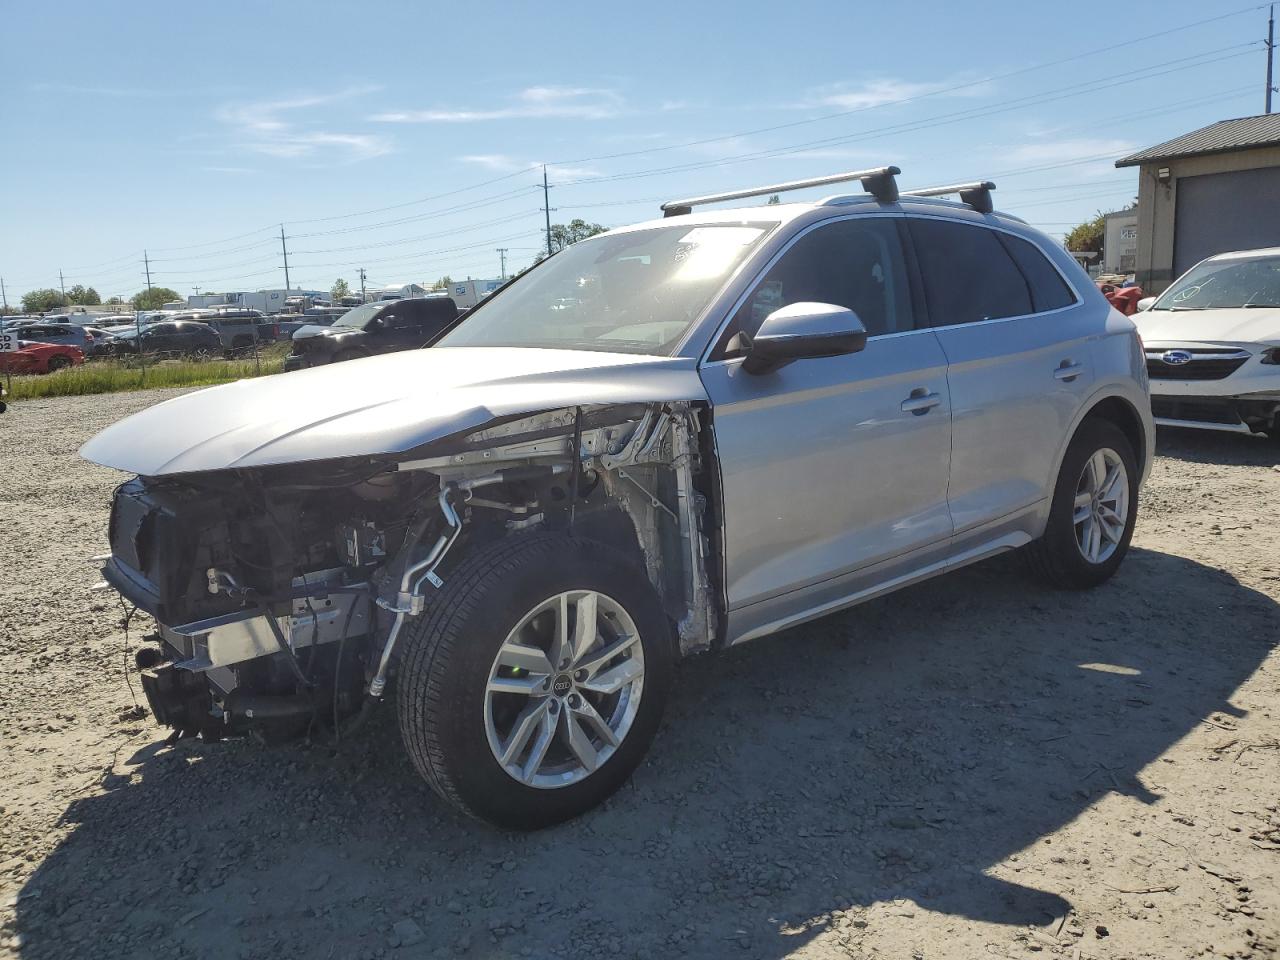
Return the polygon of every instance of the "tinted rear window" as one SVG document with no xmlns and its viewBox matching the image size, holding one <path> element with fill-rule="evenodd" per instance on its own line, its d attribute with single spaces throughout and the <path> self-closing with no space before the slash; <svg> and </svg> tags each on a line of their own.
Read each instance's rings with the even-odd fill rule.
<svg viewBox="0 0 1280 960">
<path fill-rule="evenodd" d="M 1026 315 L 1034 312 L 1026 280 L 994 231 L 981 227 L 947 221 L 913 218 L 908 221 L 924 283 L 930 319 L 936 327 Z"/>
<path fill-rule="evenodd" d="M 1075 296 L 1058 271 L 1034 244 L 1015 236 L 1004 234 L 996 234 L 1022 271 L 1030 290 L 1034 309 L 1038 312 L 1053 310 L 1068 306 L 1075 302 Z"/>
</svg>

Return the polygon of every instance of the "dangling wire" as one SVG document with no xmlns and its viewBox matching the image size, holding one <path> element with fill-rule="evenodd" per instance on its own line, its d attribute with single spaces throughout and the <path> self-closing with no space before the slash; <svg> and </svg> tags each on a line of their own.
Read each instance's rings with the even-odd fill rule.
<svg viewBox="0 0 1280 960">
<path fill-rule="evenodd" d="M 116 594 L 124 613 L 121 623 L 124 633 L 123 660 L 122 666 L 126 685 L 130 693 L 135 711 L 141 710 L 133 688 L 129 668 L 129 630 L 131 619 L 137 611 L 137 606 L 128 607 L 122 595 Z"/>
</svg>

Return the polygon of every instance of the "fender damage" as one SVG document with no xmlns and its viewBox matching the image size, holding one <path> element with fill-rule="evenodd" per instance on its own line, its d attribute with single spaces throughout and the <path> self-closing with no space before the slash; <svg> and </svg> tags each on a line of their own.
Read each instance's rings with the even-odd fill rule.
<svg viewBox="0 0 1280 960">
<path fill-rule="evenodd" d="M 560 530 L 605 542 L 641 560 L 686 653 L 711 647 L 722 621 L 714 543 L 719 542 L 714 468 L 705 401 L 696 372 L 676 362 L 630 357 L 620 363 L 575 351 L 523 351 L 519 354 L 574 353 L 575 368 L 547 369 L 503 384 L 502 363 L 490 364 L 488 374 L 452 369 L 454 388 L 434 387 L 432 414 L 370 439 L 355 427 L 369 410 L 402 412 L 428 401 L 428 390 L 371 391 L 370 401 L 271 413 L 271 396 L 252 396 L 244 383 L 188 395 L 113 427 L 85 445 L 85 457 L 140 473 L 115 494 L 104 579 L 130 602 L 154 616 L 158 626 L 139 662 L 153 712 L 177 734 L 288 733 L 318 722 L 338 723 L 380 697 L 394 676 L 398 641 L 406 624 L 427 609 L 454 565 L 477 545 L 535 529 Z M 219 428 L 175 430 L 175 422 L 205 423 L 212 403 L 224 403 Z M 367 365 L 384 369 L 401 355 L 313 371 L 320 375 Z M 316 378 L 314 398 L 338 389 L 337 378 Z M 572 398 L 578 402 L 516 411 L 524 403 Z M 300 456 L 300 438 L 308 435 L 310 451 L 324 456 Z M 421 357 L 471 351 L 415 351 Z M 655 396 L 654 365 L 664 388 Z M 511 360 L 528 370 L 528 356 Z"/>
</svg>

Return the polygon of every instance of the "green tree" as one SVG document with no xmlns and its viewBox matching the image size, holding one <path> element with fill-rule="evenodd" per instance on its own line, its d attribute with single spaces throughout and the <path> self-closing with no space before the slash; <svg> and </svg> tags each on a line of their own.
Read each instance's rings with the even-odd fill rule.
<svg viewBox="0 0 1280 960">
<path fill-rule="evenodd" d="M 767 205 L 775 205 L 781 203 L 780 195 L 776 194 L 770 195 L 767 201 Z"/>
<path fill-rule="evenodd" d="M 453 282 L 450 276 L 446 275 L 441 277 L 431 286 L 430 290 L 442 290 L 447 288 L 454 283 Z"/>
<path fill-rule="evenodd" d="M 106 304 L 111 305 L 123 305 L 125 302 L 122 297 L 117 295 L 109 298 L 106 302 Z"/>
<path fill-rule="evenodd" d="M 1105 226 L 1104 215 L 1099 211 L 1094 218 L 1078 225 L 1066 234 L 1065 241 L 1066 249 L 1077 252 L 1087 252 L 1100 253 L 1102 249 Z"/>
<path fill-rule="evenodd" d="M 68 299 L 56 289 L 45 288 L 31 291 L 23 295 L 22 299 L 23 313 L 43 313 L 50 310 L 62 308 L 68 305 Z"/>
<path fill-rule="evenodd" d="M 181 299 L 178 293 L 172 289 L 161 287 L 153 287 L 135 294 L 132 299 L 135 309 L 142 310 L 153 310 L 162 307 L 164 303 Z"/>
<path fill-rule="evenodd" d="M 346 279 L 338 278 L 333 284 L 330 291 L 332 298 L 336 301 L 341 299 L 350 295 L 350 289 Z"/>
<path fill-rule="evenodd" d="M 609 229 L 599 224 L 590 224 L 581 219 L 575 219 L 566 224 L 553 224 L 550 230 L 552 251 L 557 252 L 572 244 L 604 232 Z"/>
<path fill-rule="evenodd" d="M 87 288 L 82 285 L 78 284 L 72 287 L 68 292 L 67 297 L 71 304 L 88 306 L 89 305 L 101 305 L 101 298 L 97 291 L 92 287 Z"/>
</svg>

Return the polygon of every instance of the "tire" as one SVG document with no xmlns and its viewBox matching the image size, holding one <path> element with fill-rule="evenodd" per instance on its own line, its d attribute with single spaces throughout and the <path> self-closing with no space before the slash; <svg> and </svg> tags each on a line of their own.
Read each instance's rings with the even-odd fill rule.
<svg viewBox="0 0 1280 960">
<path fill-rule="evenodd" d="M 50 373 L 70 367 L 73 364 L 70 358 L 63 356 L 55 356 L 48 359 L 47 368 Z"/>
<path fill-rule="evenodd" d="M 189 352 L 187 356 L 188 359 L 195 362 L 205 362 L 213 359 L 214 353 L 209 347 L 197 347 Z"/>
<path fill-rule="evenodd" d="M 1103 583 L 1113 575 L 1126 555 L 1132 537 L 1137 514 L 1139 469 L 1131 444 L 1122 430 L 1109 420 L 1093 419 L 1082 424 L 1068 447 L 1055 485 L 1046 530 L 1040 539 L 1028 546 L 1026 551 L 1033 573 L 1047 585 L 1064 589 L 1087 589 Z M 1114 540 L 1098 532 L 1098 543 L 1105 548 L 1109 542 L 1113 549 L 1097 559 L 1090 559 L 1081 545 L 1081 533 L 1086 527 L 1076 522 L 1077 497 L 1085 495 L 1080 486 L 1086 482 L 1085 470 L 1092 458 L 1108 451 L 1122 463 L 1126 474 L 1126 497 L 1122 533 Z M 1114 530 L 1117 524 L 1111 523 L 1096 528 Z"/>
<path fill-rule="evenodd" d="M 642 567 L 605 544 L 554 534 L 534 534 L 508 538 L 485 546 L 446 575 L 444 587 L 428 600 L 427 613 L 416 620 L 406 638 L 397 690 L 398 715 L 403 742 L 416 769 L 441 797 L 464 813 L 504 828 L 527 830 L 553 825 L 588 811 L 614 793 L 637 768 L 658 728 L 674 670 L 675 648 L 669 621 Z M 498 663 L 499 653 L 529 613 L 566 595 L 570 605 L 575 592 L 598 597 L 596 652 L 629 636 L 626 630 L 606 632 L 629 619 L 639 638 L 622 657 L 640 656 L 640 686 L 602 698 L 584 687 L 565 693 L 560 682 L 583 679 L 586 672 L 556 673 L 539 682 L 540 672 L 525 670 L 523 682 L 536 685 L 537 695 L 490 693 L 490 686 L 506 668 Z M 528 737 L 511 766 L 500 763 L 500 712 L 505 711 L 514 732 L 525 712 L 547 704 L 541 723 L 551 723 L 541 761 L 531 759 L 545 731 Z M 599 717 L 632 715 L 615 748 L 606 746 L 600 728 L 575 719 L 585 715 L 570 707 L 580 692 Z M 593 770 L 581 763 L 570 747 L 568 726 L 576 723 L 579 738 L 585 730 L 605 758 Z M 533 764 L 534 776 L 525 782 L 516 771 Z M 595 677 L 617 672 L 612 659 Z"/>
</svg>

